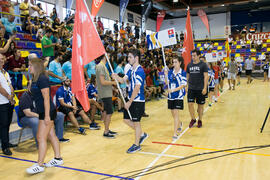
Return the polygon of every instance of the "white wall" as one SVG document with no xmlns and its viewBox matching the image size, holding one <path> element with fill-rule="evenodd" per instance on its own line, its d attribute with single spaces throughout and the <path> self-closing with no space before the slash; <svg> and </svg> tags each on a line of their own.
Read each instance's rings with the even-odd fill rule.
<svg viewBox="0 0 270 180">
<path fill-rule="evenodd" d="M 119 6 L 114 5 L 107 2 L 104 2 L 97 15 L 98 16 L 113 20 L 119 20 Z M 156 29 L 156 21 L 152 20 L 153 19 L 148 19 L 147 22 L 146 29 L 149 30 L 155 31 Z M 130 11 L 128 10 L 126 10 L 124 20 L 124 22 L 127 22 L 127 12 L 133 14 L 134 21 L 134 23 L 136 19 L 141 19 L 141 15 Z M 87 4 L 89 8 L 90 12 L 91 11 L 92 1 L 93 0 L 87 0 Z M 130 23 L 130 25 L 135 25 L 135 22 L 134 24 Z M 74 5 L 75 4 L 75 0 L 74 1 Z M 76 5 L 72 6 L 74 7 Z"/>
<path fill-rule="evenodd" d="M 208 15 L 209 24 L 210 24 L 211 37 L 214 38 L 225 38 L 224 33 L 224 26 L 229 25 L 230 25 L 230 13 L 222 13 L 220 14 L 216 14 Z M 192 28 L 195 34 L 195 39 L 205 39 L 206 35 L 208 35 L 208 32 L 205 26 L 201 20 L 198 16 L 191 16 L 191 20 Z M 161 30 L 163 30 L 174 27 L 177 32 L 185 31 L 186 18 L 178 18 L 176 19 L 164 20 L 162 26 L 161 25 Z"/>
</svg>

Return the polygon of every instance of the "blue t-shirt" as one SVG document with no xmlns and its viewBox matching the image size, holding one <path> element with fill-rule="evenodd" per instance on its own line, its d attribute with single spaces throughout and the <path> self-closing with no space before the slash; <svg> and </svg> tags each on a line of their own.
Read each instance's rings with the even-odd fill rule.
<svg viewBox="0 0 270 180">
<path fill-rule="evenodd" d="M 62 67 L 62 69 L 67 77 L 71 80 L 72 76 L 72 65 L 70 61 L 68 61 L 64 63 Z"/>
<path fill-rule="evenodd" d="M 51 61 L 53 62 L 50 62 L 49 67 L 49 71 L 53 72 L 55 75 L 62 77 L 62 68 L 60 63 L 55 61 Z M 50 82 L 61 83 L 61 80 L 57 78 L 50 76 L 49 75 L 49 80 L 52 81 Z"/>
<path fill-rule="evenodd" d="M 145 74 L 143 69 L 139 64 L 136 68 L 136 69 L 131 68 L 127 73 L 126 76 L 127 76 L 130 83 L 130 88 L 128 90 L 128 98 L 130 99 L 132 95 L 133 90 L 134 92 L 135 85 L 140 85 L 140 90 L 137 96 L 134 100 L 134 102 L 145 102 L 144 89 L 145 78 Z"/>
<path fill-rule="evenodd" d="M 95 69 L 96 65 L 95 61 L 91 61 L 91 62 L 85 65 L 85 66 L 83 67 L 87 69 L 87 73 L 89 77 L 90 79 L 91 77 L 91 75 L 94 74 L 95 75 L 96 74 L 96 70 Z"/>
<path fill-rule="evenodd" d="M 208 74 L 209 78 L 208 85 L 209 88 L 214 88 L 215 86 L 215 77 L 214 79 L 215 75 L 215 71 L 210 69 L 208 69 Z"/>
<path fill-rule="evenodd" d="M 115 73 L 118 74 L 119 73 L 124 74 L 124 71 L 123 67 L 117 66 L 115 70 Z M 126 83 L 121 83 L 120 86 L 120 88 L 126 88 Z"/>
<path fill-rule="evenodd" d="M 44 99 L 41 90 L 46 88 L 50 88 L 49 81 L 48 77 L 43 74 L 42 73 L 36 82 L 33 81 L 31 87 L 31 92 L 33 96 L 33 101 L 34 106 L 39 114 L 45 112 L 44 103 Z M 50 96 L 50 111 L 52 111 L 56 108 L 55 107 L 51 98 Z"/>
<path fill-rule="evenodd" d="M 169 85 L 170 89 L 175 89 L 183 85 L 187 85 L 186 72 L 184 70 L 180 69 L 176 74 L 173 69 L 169 71 L 168 74 Z M 185 88 L 182 88 L 181 90 L 173 92 L 168 94 L 168 99 L 171 100 L 183 100 L 184 97 L 186 93 Z"/>
<path fill-rule="evenodd" d="M 269 62 L 265 62 L 264 66 L 263 67 L 264 70 L 268 70 L 269 68 Z"/>
<path fill-rule="evenodd" d="M 67 89 L 64 88 L 64 86 L 62 86 L 59 88 L 58 89 L 56 93 L 56 103 L 57 107 L 61 107 L 59 106 L 61 105 L 59 100 L 62 99 L 64 99 L 64 102 L 67 104 L 72 105 L 72 99 L 73 95 L 71 91 L 71 88 L 70 87 Z"/>
<path fill-rule="evenodd" d="M 97 94 L 97 90 L 95 86 L 92 84 L 90 84 L 87 88 L 88 98 L 91 99 L 95 99 L 97 98 L 93 95 L 96 94 Z"/>
<path fill-rule="evenodd" d="M 13 22 L 9 22 L 7 18 L 1 18 L 1 21 L 4 26 L 5 26 L 6 32 L 11 33 L 13 33 L 13 31 L 16 31 L 16 25 L 15 21 Z"/>
</svg>

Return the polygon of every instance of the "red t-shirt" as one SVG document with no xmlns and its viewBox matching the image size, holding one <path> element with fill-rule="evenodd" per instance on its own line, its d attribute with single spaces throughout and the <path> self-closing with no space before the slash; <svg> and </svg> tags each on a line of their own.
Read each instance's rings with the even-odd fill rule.
<svg viewBox="0 0 270 180">
<path fill-rule="evenodd" d="M 21 68 L 24 63 L 25 65 L 25 60 L 21 57 L 17 60 L 15 60 L 15 56 L 11 57 L 8 61 L 8 70 L 12 70 L 11 71 L 15 68 Z"/>
<path fill-rule="evenodd" d="M 218 79 L 219 78 L 220 68 L 218 65 L 214 65 L 216 66 L 213 66 L 213 68 L 215 72 L 215 77 L 213 78 Z"/>
<path fill-rule="evenodd" d="M 147 87 L 153 86 L 153 80 L 149 74 L 146 78 L 146 81 Z"/>
<path fill-rule="evenodd" d="M 4 7 L 4 5 L 9 5 L 9 2 L 7 1 L 3 1 L 1 0 L 0 3 L 0 5 L 3 13 L 4 12 L 9 13 L 9 7 Z"/>
</svg>

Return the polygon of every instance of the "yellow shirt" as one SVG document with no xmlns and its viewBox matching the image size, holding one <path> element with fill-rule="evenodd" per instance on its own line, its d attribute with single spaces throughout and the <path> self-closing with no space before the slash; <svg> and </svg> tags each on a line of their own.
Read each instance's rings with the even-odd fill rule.
<svg viewBox="0 0 270 180">
<path fill-rule="evenodd" d="M 20 9 L 24 9 L 19 11 L 21 11 L 21 15 L 29 15 L 29 3 L 25 4 L 27 3 L 22 2 L 20 5 Z"/>
</svg>

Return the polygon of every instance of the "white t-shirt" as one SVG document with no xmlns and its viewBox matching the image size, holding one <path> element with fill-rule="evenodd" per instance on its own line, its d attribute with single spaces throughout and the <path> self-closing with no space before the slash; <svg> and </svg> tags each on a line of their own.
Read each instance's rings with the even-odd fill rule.
<svg viewBox="0 0 270 180">
<path fill-rule="evenodd" d="M 252 70 L 253 68 L 254 60 L 250 59 L 246 59 L 245 64 L 246 62 L 246 70 Z"/>
<path fill-rule="evenodd" d="M 0 70 L 0 83 L 2 88 L 6 90 L 9 95 L 11 95 L 11 89 L 9 85 L 11 84 L 11 82 L 9 74 L 6 71 L 4 75 Z M 9 100 L 4 96 L 0 93 L 0 102 L 1 106 L 2 104 L 6 104 L 9 103 Z"/>
</svg>

